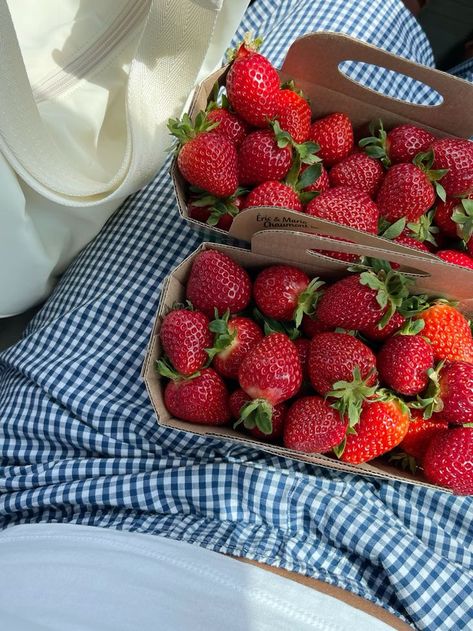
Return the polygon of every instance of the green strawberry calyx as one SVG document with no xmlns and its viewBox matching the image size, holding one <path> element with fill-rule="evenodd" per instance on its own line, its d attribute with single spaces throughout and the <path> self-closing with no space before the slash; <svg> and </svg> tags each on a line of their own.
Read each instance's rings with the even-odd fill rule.
<svg viewBox="0 0 473 631">
<path fill-rule="evenodd" d="M 347 433 L 356 433 L 354 429 L 359 421 L 363 404 L 367 399 L 371 399 L 376 393 L 378 388 L 376 384 L 372 386 L 367 385 L 373 376 L 375 369 L 371 370 L 365 379 L 362 378 L 359 367 L 355 366 L 353 370 L 353 379 L 350 381 L 341 380 L 334 383 L 331 390 L 324 396 L 336 400 L 330 404 L 335 409 L 339 411 L 341 418 L 348 418 L 348 424 Z"/>
<path fill-rule="evenodd" d="M 258 428 L 263 434 L 270 435 L 273 429 L 272 422 L 273 408 L 267 400 L 263 399 L 255 399 L 243 405 L 240 411 L 240 418 L 235 422 L 234 427 L 235 428 L 242 423 L 245 428 L 250 429 Z"/>
<path fill-rule="evenodd" d="M 205 222 L 211 226 L 216 226 L 220 220 L 225 215 L 229 215 L 234 218 L 241 210 L 235 205 L 235 200 L 239 197 L 247 193 L 249 190 L 239 186 L 232 195 L 226 198 L 220 198 L 206 192 L 196 187 L 191 186 L 189 190 L 199 196 L 189 199 L 189 204 L 193 206 L 207 208 L 210 213 Z"/>
<path fill-rule="evenodd" d="M 457 230 L 460 237 L 462 239 L 467 243 L 473 235 L 473 199 L 465 198 L 460 200 L 459 205 L 455 207 L 454 211 L 452 214 L 452 219 L 458 226 Z"/>
<path fill-rule="evenodd" d="M 380 216 L 379 222 L 378 231 L 380 237 L 390 240 L 392 240 L 400 236 L 404 230 L 406 226 L 406 218 L 404 217 L 391 224 L 387 220 Z"/>
<path fill-rule="evenodd" d="M 284 322 L 276 320 L 262 314 L 260 310 L 254 307 L 253 312 L 253 316 L 263 327 L 265 336 L 275 333 L 282 333 L 288 336 L 290 340 L 295 340 L 301 336 L 301 333 L 298 328 L 294 326 L 291 322 Z"/>
<path fill-rule="evenodd" d="M 292 188 L 297 193 L 302 204 L 307 204 L 315 197 L 320 194 L 318 191 L 305 191 L 304 189 L 314 183 L 320 176 L 322 172 L 322 162 L 316 162 L 310 165 L 302 172 L 302 163 L 300 154 L 296 152 L 293 157 L 293 161 L 290 169 L 284 181 L 284 183 Z"/>
<path fill-rule="evenodd" d="M 211 321 L 208 328 L 211 332 L 215 334 L 213 343 L 213 347 L 205 349 L 211 361 L 214 357 L 214 356 L 229 348 L 235 340 L 237 336 L 237 329 L 233 326 L 231 331 L 229 327 L 230 309 L 226 310 L 222 317 L 220 317 L 216 308 L 215 311 L 215 319 Z"/>
<path fill-rule="evenodd" d="M 205 111 L 200 111 L 195 118 L 194 123 L 188 113 L 184 113 L 181 119 L 173 118 L 169 118 L 167 125 L 169 131 L 171 135 L 175 136 L 177 142 L 172 149 L 173 153 L 178 153 L 179 149 L 186 143 L 194 139 L 201 133 L 210 131 L 217 127 L 220 123 L 217 121 L 213 122 L 208 120 Z"/>
<path fill-rule="evenodd" d="M 423 395 L 424 396 L 418 395 L 416 400 L 409 403 L 410 408 L 423 410 L 423 419 L 430 419 L 434 413 L 441 412 L 444 406 L 441 396 L 440 379 L 440 373 L 445 364 L 445 360 L 443 360 L 438 363 L 436 367 L 428 370 L 427 375 L 429 378 L 429 383 Z"/>
<path fill-rule="evenodd" d="M 380 119 L 377 121 L 373 121 L 370 123 L 369 130 L 371 135 L 360 140 L 358 144 L 360 148 L 362 148 L 368 156 L 380 160 L 383 165 L 387 168 L 391 165 L 391 161 L 388 155 L 388 143 L 387 134 L 384 129 L 382 121 Z"/>
<path fill-rule="evenodd" d="M 201 375 L 200 371 L 197 371 L 189 375 L 183 375 L 176 371 L 172 365 L 168 357 L 164 356 L 155 362 L 155 371 L 160 375 L 168 378 L 174 381 L 189 381 Z"/>
<path fill-rule="evenodd" d="M 395 464 L 400 466 L 404 470 L 409 471 L 414 474 L 415 474 L 419 466 L 415 457 L 401 450 L 396 452 L 389 455 L 389 461 Z"/>
<path fill-rule="evenodd" d="M 261 36 L 254 38 L 252 32 L 247 32 L 244 36 L 242 41 L 234 48 L 227 48 L 225 55 L 228 64 L 237 59 L 240 59 L 258 51 L 262 44 L 264 40 Z"/>
<path fill-rule="evenodd" d="M 312 141 L 307 141 L 303 143 L 296 143 L 289 132 L 283 130 L 277 120 L 270 120 L 268 122 L 274 133 L 276 142 L 279 148 L 292 147 L 294 155 L 298 155 L 301 163 L 311 165 L 322 161 L 320 157 L 315 154 L 321 149 L 318 144 Z"/>
<path fill-rule="evenodd" d="M 432 170 L 432 166 L 434 161 L 434 152 L 431 150 L 418 153 L 412 160 L 413 164 L 422 170 L 426 176 L 433 184 L 437 194 L 444 203 L 446 199 L 446 191 L 439 181 L 448 173 L 449 169 L 444 169 Z"/>
<path fill-rule="evenodd" d="M 301 324 L 304 314 L 311 316 L 315 314 L 317 303 L 321 296 L 320 288 L 326 283 L 317 277 L 312 279 L 305 290 L 299 294 L 297 307 L 295 308 L 293 316 L 297 329 Z"/>
</svg>

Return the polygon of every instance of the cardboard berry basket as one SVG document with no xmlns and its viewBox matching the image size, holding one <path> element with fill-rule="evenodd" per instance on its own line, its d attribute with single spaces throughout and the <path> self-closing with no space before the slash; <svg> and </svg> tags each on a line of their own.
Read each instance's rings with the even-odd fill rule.
<svg viewBox="0 0 473 631">
<path fill-rule="evenodd" d="M 289 50 L 279 73 L 282 81 L 293 79 L 297 87 L 301 88 L 310 100 L 313 116 L 318 118 L 337 111 L 348 114 L 356 131 L 367 127 L 372 120 L 382 119 L 387 130 L 401 123 L 415 124 L 441 137 L 452 136 L 467 138 L 473 135 L 473 108 L 467 105 L 473 103 L 473 85 L 449 74 L 420 65 L 344 35 L 327 32 L 321 32 L 304 36 L 294 41 Z M 206 238 L 218 236 L 222 239 L 232 243 L 232 238 L 249 242 L 253 233 L 261 230 L 274 228 L 321 233 L 325 235 L 330 222 L 313 218 L 304 213 L 267 207 L 256 209 L 248 209 L 236 216 L 229 232 L 208 226 L 188 216 L 186 202 L 188 195 L 187 185 L 180 174 L 175 160 L 172 165 L 171 172 L 180 215 Z M 339 68 L 344 61 L 364 62 L 406 75 L 431 87 L 441 95 L 443 102 L 435 106 L 417 105 L 389 97 L 365 87 L 347 77 Z M 204 110 L 216 81 L 224 83 L 228 66 L 210 75 L 196 90 L 189 109 L 190 115 L 193 119 L 200 110 Z M 377 236 L 378 247 L 412 254 L 410 249 Z M 358 233 L 354 232 L 353 241 L 359 242 Z"/>
<path fill-rule="evenodd" d="M 420 257 L 382 250 L 365 243 L 361 245 L 331 240 L 324 237 L 291 231 L 271 230 L 257 232 L 251 240 L 251 251 L 228 245 L 209 243 L 204 243 L 177 267 L 165 280 L 158 309 L 142 371 L 143 377 L 160 425 L 184 431 L 242 444 L 281 456 L 307 462 L 337 470 L 431 486 L 420 474 L 414 475 L 391 466 L 381 459 L 354 466 L 320 454 L 309 454 L 266 443 L 251 438 L 247 435 L 228 426 L 221 427 L 197 425 L 173 418 L 165 407 L 163 397 L 164 380 L 155 372 L 155 362 L 161 355 L 159 334 L 162 321 L 175 302 L 185 302 L 185 287 L 194 259 L 199 252 L 205 249 L 214 249 L 225 253 L 251 273 L 272 264 L 281 263 L 296 265 L 312 276 L 319 276 L 325 280 L 334 280 L 346 274 L 348 264 L 313 252 L 313 248 L 334 250 L 388 260 L 402 264 L 401 270 L 411 272 L 415 280 L 414 293 L 425 293 L 431 296 L 440 296 L 458 300 L 460 309 L 466 314 L 473 314 L 473 297 L 469 270 L 460 268 L 456 274 L 456 282 L 452 284 L 449 266 L 437 259 L 432 261 Z M 345 228 L 343 236 L 347 237 L 350 230 Z"/>
</svg>

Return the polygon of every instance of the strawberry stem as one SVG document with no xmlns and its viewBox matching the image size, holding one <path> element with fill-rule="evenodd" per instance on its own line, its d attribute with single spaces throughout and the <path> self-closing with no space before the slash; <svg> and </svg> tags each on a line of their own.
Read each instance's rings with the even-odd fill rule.
<svg viewBox="0 0 473 631">
<path fill-rule="evenodd" d="M 235 429 L 239 424 L 243 423 L 244 427 L 248 429 L 252 429 L 257 428 L 263 433 L 267 435 L 271 434 L 273 429 L 272 424 L 272 420 L 273 408 L 269 402 L 264 399 L 255 399 L 243 405 L 240 411 L 240 417 L 234 425 Z"/>
</svg>

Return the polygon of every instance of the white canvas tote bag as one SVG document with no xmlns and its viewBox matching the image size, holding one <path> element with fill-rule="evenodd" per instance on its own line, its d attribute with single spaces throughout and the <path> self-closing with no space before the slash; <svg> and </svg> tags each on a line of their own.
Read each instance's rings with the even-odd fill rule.
<svg viewBox="0 0 473 631">
<path fill-rule="evenodd" d="M 180 115 L 188 96 L 196 82 L 216 68 L 248 4 L 245 0 L 0 0 L 0 318 L 19 313 L 41 300 L 50 292 L 56 278 L 79 251 L 96 235 L 107 219 L 126 197 L 150 181 L 163 163 L 170 140 L 166 126 L 167 118 Z"/>
</svg>

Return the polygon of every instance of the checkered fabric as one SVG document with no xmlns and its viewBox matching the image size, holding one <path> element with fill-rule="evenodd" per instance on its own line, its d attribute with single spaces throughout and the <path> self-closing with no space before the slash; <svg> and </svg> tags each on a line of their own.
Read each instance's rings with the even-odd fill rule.
<svg viewBox="0 0 473 631">
<path fill-rule="evenodd" d="M 200 243 L 200 237 L 179 219 L 166 165 L 155 181 L 124 204 L 99 235 L 72 264 L 52 296 L 28 328 L 22 341 L 0 356 L 0 526 L 7 527 L 22 523 L 67 522 L 165 535 L 224 553 L 246 557 L 306 574 L 351 591 L 383 607 L 421 629 L 467 629 L 473 618 L 472 500 L 405 484 L 344 474 L 272 456 L 259 451 L 158 427 L 139 373 L 164 276 Z M 302 33 L 319 30 L 341 31 L 427 65 L 433 65 L 432 51 L 419 25 L 399 0 L 257 0 L 248 10 L 237 36 L 249 30 L 265 35 L 264 52 L 279 66 L 291 42 Z M 417 102 L 435 103 L 436 95 L 404 78 L 394 79 L 381 70 L 349 64 L 347 72 L 374 88 Z"/>
</svg>

